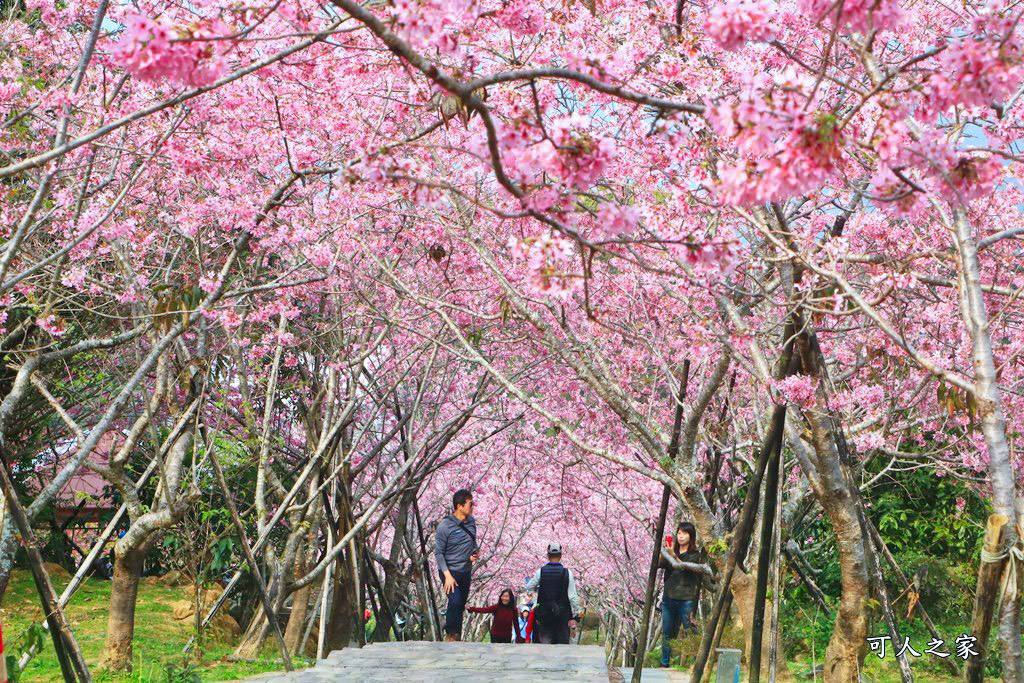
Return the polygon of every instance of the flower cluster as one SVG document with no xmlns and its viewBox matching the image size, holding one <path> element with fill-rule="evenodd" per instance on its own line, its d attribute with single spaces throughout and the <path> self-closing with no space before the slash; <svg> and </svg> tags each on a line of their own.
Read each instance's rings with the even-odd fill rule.
<svg viewBox="0 0 1024 683">
<path fill-rule="evenodd" d="M 535 238 L 513 239 L 510 243 L 514 257 L 524 260 L 529 274 L 529 285 L 536 293 L 564 297 L 572 293 L 575 282 L 572 272 L 574 261 L 574 250 L 571 242 L 553 233 L 547 233 Z"/>
<path fill-rule="evenodd" d="M 135 76 L 145 81 L 165 81 L 192 86 L 203 86 L 214 82 L 224 72 L 225 64 L 209 39 L 221 33 L 218 26 L 208 23 L 199 24 L 177 34 L 163 24 L 141 15 L 133 15 L 126 20 L 126 28 L 114 52 L 114 59 Z"/>
<path fill-rule="evenodd" d="M 21 89 L 20 79 L 23 71 L 21 62 L 17 59 L 8 59 L 0 63 L 0 106 L 10 102 L 17 96 Z"/>
<path fill-rule="evenodd" d="M 721 197 L 726 203 L 739 205 L 781 200 L 791 196 L 813 191 L 830 179 L 838 167 L 843 136 L 836 116 L 829 111 L 817 111 L 807 106 L 806 98 L 801 95 L 801 82 L 783 73 L 772 82 L 755 83 L 742 94 L 737 102 L 725 102 L 710 111 L 711 123 L 717 133 L 731 142 L 740 153 L 737 161 L 718 161 L 718 172 Z"/>
<path fill-rule="evenodd" d="M 1001 177 L 1003 170 L 998 160 L 987 154 L 979 155 L 968 152 L 964 152 L 949 160 L 941 178 L 948 197 L 970 201 L 990 195 Z"/>
<path fill-rule="evenodd" d="M 1024 51 L 1012 21 L 989 15 L 984 15 L 976 20 L 973 30 L 951 38 L 946 48 L 938 56 L 939 65 L 928 80 L 928 103 L 935 113 L 942 113 L 956 105 L 985 107 L 1007 99 L 1021 83 Z"/>
<path fill-rule="evenodd" d="M 578 114 L 558 119 L 549 127 L 550 139 L 531 149 L 536 165 L 542 170 L 561 179 L 567 185 L 579 191 L 591 186 L 604 172 L 615 156 L 616 147 L 614 141 L 610 138 L 594 136 L 588 118 Z"/>
<path fill-rule="evenodd" d="M 700 273 L 705 275 L 712 274 L 727 274 L 735 268 L 737 259 L 737 253 L 735 244 L 731 242 L 705 242 L 698 245 L 684 245 L 683 260 Z"/>
<path fill-rule="evenodd" d="M 709 11 L 705 26 L 706 31 L 723 49 L 732 50 L 740 48 L 746 41 L 767 41 L 776 35 L 772 23 L 775 13 L 773 7 L 763 0 L 728 0 L 714 4 Z"/>
<path fill-rule="evenodd" d="M 40 13 L 40 18 L 44 24 L 48 26 L 59 25 L 61 23 L 61 12 L 58 4 L 52 0 L 26 0 L 25 5 L 26 9 L 31 12 L 37 9 Z"/>
<path fill-rule="evenodd" d="M 66 326 L 64 320 L 55 314 L 51 314 L 36 319 L 36 324 L 42 329 L 54 337 L 62 337 L 66 332 Z"/>
<path fill-rule="evenodd" d="M 14 299 L 10 293 L 0 297 L 0 334 L 6 334 L 7 331 L 6 324 L 11 308 L 11 304 Z"/>
<path fill-rule="evenodd" d="M 525 0 L 513 0 L 501 10 L 497 17 L 499 25 L 518 35 L 534 35 L 540 32 L 545 19 L 543 8 L 536 4 L 532 4 Z"/>
<path fill-rule="evenodd" d="M 818 21 L 825 21 L 833 25 L 846 26 L 854 31 L 867 32 L 873 29 L 879 30 L 896 28 L 902 22 L 904 14 L 897 0 L 848 0 L 838 3 L 834 0 L 800 0 L 801 9 Z"/>
<path fill-rule="evenodd" d="M 598 234 L 614 237 L 618 237 L 631 232 L 635 230 L 640 220 L 640 212 L 634 207 L 605 202 L 601 205 L 597 212 L 596 230 Z"/>
<path fill-rule="evenodd" d="M 803 408 L 810 408 L 814 403 L 817 386 L 817 380 L 811 376 L 796 374 L 779 381 L 775 385 L 780 394 L 788 401 Z"/>
<path fill-rule="evenodd" d="M 400 35 L 417 48 L 434 47 L 443 54 L 452 55 L 458 51 L 458 34 L 464 26 L 472 22 L 474 16 L 472 0 L 395 0 L 394 9 Z"/>
<path fill-rule="evenodd" d="M 922 160 L 926 175 L 933 179 L 939 193 L 952 200 L 969 201 L 989 195 L 1002 175 L 1002 168 L 998 160 L 988 154 L 957 148 L 939 134 L 932 133 L 925 136 L 911 148 L 911 154 Z"/>
</svg>

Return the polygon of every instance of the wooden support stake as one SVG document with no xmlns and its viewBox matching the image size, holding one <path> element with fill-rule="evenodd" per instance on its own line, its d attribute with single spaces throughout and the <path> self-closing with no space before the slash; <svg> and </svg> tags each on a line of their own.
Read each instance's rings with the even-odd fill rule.
<svg viewBox="0 0 1024 683">
<path fill-rule="evenodd" d="M 730 619 L 733 599 L 731 591 L 727 591 L 725 595 L 721 616 L 714 630 L 711 648 L 713 650 L 718 647 L 724 634 L 725 629 Z M 718 655 L 710 656 L 709 663 L 713 667 Z"/>
<path fill-rule="evenodd" d="M 753 530 L 760 494 L 761 483 L 772 455 L 782 442 L 785 420 L 786 406 L 777 404 L 773 409 L 770 425 L 759 453 L 754 471 L 751 476 L 747 495 L 737 523 L 718 598 L 710 616 L 708 626 L 703 634 L 700 647 L 691 677 L 691 683 L 700 683 L 712 649 L 717 643 L 721 633 L 718 627 L 732 601 L 730 590 L 731 579 L 737 567 L 745 558 Z"/>
<path fill-rule="evenodd" d="M 371 612 L 374 617 L 375 622 L 375 626 L 374 630 L 370 632 L 370 639 L 367 640 L 367 644 L 375 642 L 376 626 L 381 623 L 381 617 L 383 608 L 378 606 L 378 602 L 373 589 L 368 578 L 368 571 L 364 570 L 362 580 L 363 582 L 362 589 L 367 601 L 370 605 Z M 364 563 L 367 560 L 363 558 Z M 369 568 L 364 565 L 365 569 Z"/>
<path fill-rule="evenodd" d="M 979 654 L 968 659 L 966 669 L 966 680 L 970 683 L 982 683 L 988 638 L 993 619 L 995 605 L 999 592 L 1000 580 L 1007 561 L 1004 544 L 1009 517 L 999 514 L 989 515 L 986 527 L 981 565 L 979 570 L 974 607 L 971 625 L 971 633 L 977 640 L 976 646 Z"/>
<path fill-rule="evenodd" d="M 664 485 L 662 496 L 646 590 L 643 615 L 635 653 L 635 661 L 630 683 L 640 683 L 644 661 L 646 656 L 648 636 L 661 549 L 669 500 L 671 492 L 668 485 Z M 675 409 L 672 435 L 668 450 L 669 457 L 674 461 L 677 455 L 680 441 L 684 409 L 683 404 L 687 389 L 690 365 L 688 358 L 683 365 L 680 386 L 675 401 Z"/>
<path fill-rule="evenodd" d="M 784 435 L 786 409 L 784 405 L 774 405 L 769 427 L 756 461 L 754 470 L 749 480 L 748 492 L 737 522 L 718 597 L 702 639 L 691 677 L 691 683 L 700 683 L 712 649 L 717 643 L 721 633 L 718 625 L 723 618 L 723 612 L 731 603 L 730 584 L 737 565 L 745 560 L 759 502 L 760 487 L 772 453 L 780 449 Z M 782 379 L 796 371 L 799 366 L 799 358 L 793 351 L 794 326 L 791 318 L 785 325 L 782 351 L 777 367 L 777 378 Z"/>
<path fill-rule="evenodd" d="M 0 461 L 0 486 L 7 503 L 7 513 L 12 516 L 27 554 L 30 566 L 64 679 L 68 683 L 91 683 L 92 679 L 84 658 L 64 614 L 43 562 L 34 533 L 26 513 L 20 502 L 8 473 L 6 463 Z"/>
<path fill-rule="evenodd" d="M 414 498 L 413 507 L 417 530 L 418 540 L 422 557 L 422 569 L 427 588 L 429 599 L 429 614 L 431 621 L 431 629 L 435 640 L 440 640 L 442 631 L 432 577 L 429 564 L 429 555 L 427 551 L 423 529 L 423 525 L 417 502 Z"/>
<path fill-rule="evenodd" d="M 769 683 L 776 683 L 778 664 L 778 657 L 780 645 L 779 627 L 782 596 L 783 566 L 782 541 L 782 508 L 784 496 L 784 459 L 780 453 L 778 460 L 777 489 L 776 493 L 777 517 L 773 532 L 773 550 L 772 577 L 771 639 L 769 646 Z"/>
<path fill-rule="evenodd" d="M 913 683 L 913 675 L 905 653 L 900 650 L 902 643 L 899 639 L 899 635 L 888 590 L 885 584 L 883 571 L 878 559 L 877 547 L 874 542 L 874 538 L 867 529 L 868 523 L 862 507 L 859 512 L 862 526 L 868 538 L 868 564 L 876 582 L 884 619 L 888 629 L 892 645 L 896 650 L 896 656 L 901 677 L 902 683 Z"/>
<path fill-rule="evenodd" d="M 363 593 L 363 582 L 361 569 L 356 549 L 356 539 L 354 535 L 348 544 L 348 554 L 355 598 L 354 603 L 354 615 L 356 622 L 356 633 L 358 646 L 363 648 L 367 644 L 365 635 L 366 627 L 366 621 L 364 617 L 365 603 L 365 597 Z"/>
<path fill-rule="evenodd" d="M 214 448 L 208 450 L 209 459 L 229 510 L 236 533 L 238 533 L 243 552 L 259 591 L 266 617 L 273 630 L 286 671 L 292 671 L 293 667 L 276 614 L 270 599 L 265 582 L 259 571 L 258 565 L 246 537 L 244 529 L 220 466 L 214 454 Z"/>
<path fill-rule="evenodd" d="M 387 616 L 391 624 L 389 631 L 395 635 L 397 640 L 397 633 L 394 622 L 397 613 L 388 603 L 383 584 L 374 566 L 369 552 L 365 545 L 363 548 L 363 556 L 366 569 L 370 580 L 365 582 L 366 590 L 372 601 L 373 595 L 370 589 L 372 587 L 376 592 L 380 604 L 379 609 L 375 603 L 371 605 L 374 609 L 376 613 L 376 623 L 380 624 L 380 614 L 383 613 Z M 385 632 L 385 638 L 390 639 L 390 634 Z"/>
<path fill-rule="evenodd" d="M 772 543 L 778 505 L 778 490 L 780 479 L 782 434 L 775 440 L 773 457 L 768 464 L 764 487 L 763 505 L 758 564 L 755 586 L 753 621 L 751 631 L 751 648 L 749 654 L 749 672 L 748 679 L 750 683 L 759 683 L 761 663 L 765 606 L 772 553 Z"/>
<path fill-rule="evenodd" d="M 331 590 L 333 583 L 333 571 L 336 563 L 332 562 L 326 568 L 322 582 L 320 610 L 317 643 L 317 660 L 325 658 L 326 640 L 330 610 Z M 334 538 L 332 522 L 328 519 L 327 526 L 327 548 L 333 547 Z"/>
<path fill-rule="evenodd" d="M 796 542 L 791 539 L 783 546 L 783 551 L 788 559 L 791 568 L 794 570 L 818 605 L 828 616 L 832 616 L 832 611 L 825 599 L 824 593 L 817 585 L 813 579 L 809 570 L 804 564 L 803 559 L 800 555 L 796 546 Z M 789 544 L 793 544 L 792 548 Z"/>
<path fill-rule="evenodd" d="M 870 518 L 865 516 L 867 528 L 877 548 L 900 580 L 904 591 L 913 586 L 898 564 L 881 535 Z M 919 603 L 915 610 L 922 620 L 932 637 L 938 640 L 943 640 L 923 605 Z M 941 658 L 943 663 L 955 677 L 960 675 L 960 670 L 954 657 Z"/>
</svg>

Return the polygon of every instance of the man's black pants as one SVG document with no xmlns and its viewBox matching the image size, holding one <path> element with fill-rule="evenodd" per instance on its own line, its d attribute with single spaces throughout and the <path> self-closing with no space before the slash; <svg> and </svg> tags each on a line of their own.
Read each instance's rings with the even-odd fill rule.
<svg viewBox="0 0 1024 683">
<path fill-rule="evenodd" d="M 444 629 L 447 634 L 454 635 L 461 635 L 465 607 L 469 597 L 471 578 L 471 571 L 450 571 L 456 582 L 455 590 L 447 596 L 447 607 L 445 613 L 445 622 Z M 440 573 L 442 587 L 444 582 L 444 574 Z"/>
<path fill-rule="evenodd" d="M 545 620 L 539 620 L 536 625 L 537 637 L 537 642 L 541 644 L 562 644 L 566 645 L 570 644 L 570 637 L 569 620 L 566 618 L 549 619 Z"/>
</svg>

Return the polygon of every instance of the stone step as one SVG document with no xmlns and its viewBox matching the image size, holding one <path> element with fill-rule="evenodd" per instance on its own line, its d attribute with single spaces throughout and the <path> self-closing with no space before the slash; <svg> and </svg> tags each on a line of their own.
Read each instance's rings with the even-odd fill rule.
<svg viewBox="0 0 1024 683">
<path fill-rule="evenodd" d="M 536 681 L 563 681 L 567 683 L 608 683 L 609 677 L 602 648 L 594 646 L 518 645 L 467 642 L 447 643 L 408 641 L 402 642 L 374 643 L 363 648 L 349 648 L 332 652 L 312 668 L 290 673 L 279 672 L 264 674 L 247 680 L 253 683 L 322 683 L 339 681 L 362 683 L 529 683 Z"/>
</svg>

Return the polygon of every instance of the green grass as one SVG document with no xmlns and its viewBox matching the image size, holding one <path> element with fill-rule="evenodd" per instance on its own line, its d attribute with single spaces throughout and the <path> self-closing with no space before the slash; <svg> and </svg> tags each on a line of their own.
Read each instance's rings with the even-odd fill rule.
<svg viewBox="0 0 1024 683">
<path fill-rule="evenodd" d="M 134 670 L 130 675 L 113 674 L 99 670 L 99 660 L 104 644 L 110 592 L 110 581 L 90 579 L 83 584 L 65 611 L 96 681 L 124 683 L 159 681 L 231 681 L 282 667 L 270 650 L 253 663 L 225 661 L 235 644 L 215 635 L 207 637 L 202 659 L 188 662 L 188 669 L 184 671 L 181 649 L 193 633 L 193 619 L 175 620 L 172 613 L 174 603 L 192 599 L 191 587 L 168 587 L 144 583 L 140 585 L 134 640 Z M 36 590 L 29 571 L 14 571 L 0 613 L 6 654 L 15 654 L 31 625 L 42 620 L 42 612 Z M 31 661 L 20 679 L 22 683 L 34 682 L 45 683 L 61 680 L 60 671 L 48 633 L 42 651 Z M 67 583 L 67 576 L 54 576 L 53 580 L 58 591 Z M 178 670 L 179 676 L 171 677 L 168 670 L 173 666 Z M 295 661 L 296 666 L 308 666 L 309 662 Z"/>
<path fill-rule="evenodd" d="M 891 652 L 882 660 L 870 653 L 864 658 L 863 679 L 870 683 L 899 683 L 901 679 L 895 658 Z M 948 683 L 961 680 L 936 670 L 938 661 L 927 655 L 919 659 L 909 658 L 916 683 Z M 687 672 L 691 670 L 700 645 L 700 635 L 679 637 L 673 644 L 673 652 L 677 670 Z M 809 675 L 812 668 L 810 655 L 786 662 L 786 666 L 796 681 L 810 681 L 815 680 Z M 725 628 L 720 647 L 743 649 L 743 634 L 731 624 Z M 644 667 L 657 667 L 660 659 L 660 641 L 655 648 L 648 652 Z M 824 660 L 824 648 L 816 653 L 816 664 L 821 665 Z M 744 663 L 743 681 L 747 679 L 746 664 Z M 922 640 L 912 638 L 912 642 L 917 646 Z M 823 683 L 823 677 L 819 674 L 816 680 Z M 680 655 L 684 664 L 678 665 Z"/>
<path fill-rule="evenodd" d="M 140 585 L 134 645 L 134 672 L 128 675 L 110 674 L 99 669 L 99 659 L 104 645 L 110 588 L 109 581 L 87 580 L 76 594 L 66 612 L 96 681 L 116 683 L 138 682 L 233 681 L 264 672 L 282 669 L 271 642 L 256 662 L 230 662 L 225 659 L 235 647 L 234 639 L 225 639 L 222 634 L 212 633 L 207 637 L 202 659 L 189 661 L 187 670 L 183 672 L 182 648 L 193 632 L 193 619 L 175 620 L 172 614 L 174 603 L 192 599 L 191 587 L 168 587 L 146 583 Z M 0 623 L 3 627 L 6 653 L 13 654 L 31 626 L 41 621 L 42 612 L 31 575 L 26 571 L 15 571 L 0 609 Z M 48 634 L 42 652 L 32 660 L 20 679 L 22 683 L 56 681 L 62 679 Z M 881 660 L 869 653 L 864 660 L 864 678 L 874 683 L 898 682 L 900 678 L 893 655 Z M 939 670 L 933 658 L 910 659 L 918 683 L 946 683 L 957 680 Z M 678 640 L 673 649 L 677 658 L 682 653 L 687 671 L 699 645 L 699 638 L 688 637 Z M 786 665 L 799 682 L 812 679 L 800 675 L 811 670 L 810 653 L 805 650 Z M 742 647 L 742 635 L 730 625 L 723 636 L 722 647 Z M 907 631 L 916 647 L 927 640 L 927 634 L 910 626 Z M 656 667 L 660 656 L 660 644 L 648 654 L 646 665 Z M 596 631 L 584 631 L 584 643 L 603 644 L 594 640 Z M 67 576 L 53 576 L 58 592 L 67 582 Z M 815 660 L 820 664 L 824 657 L 825 633 Z M 295 660 L 297 666 L 309 666 L 311 661 Z M 180 674 L 173 678 L 168 670 L 174 666 Z M 960 632 L 951 628 L 939 630 L 951 633 Z"/>
</svg>

